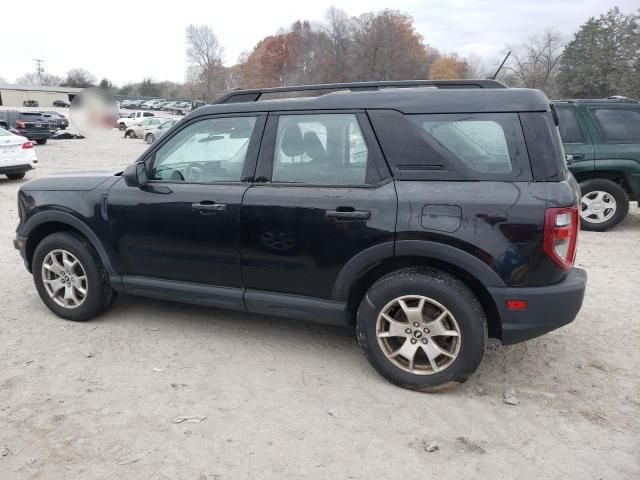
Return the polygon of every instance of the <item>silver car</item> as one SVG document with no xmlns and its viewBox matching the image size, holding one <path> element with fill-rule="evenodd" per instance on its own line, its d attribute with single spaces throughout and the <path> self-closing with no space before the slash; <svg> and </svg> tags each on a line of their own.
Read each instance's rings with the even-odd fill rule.
<svg viewBox="0 0 640 480">
<path fill-rule="evenodd" d="M 165 133 L 174 125 L 179 121 L 177 120 L 171 119 L 164 122 L 157 127 L 146 131 L 144 134 L 144 138 L 147 143 L 151 144 L 159 138 Z"/>
</svg>

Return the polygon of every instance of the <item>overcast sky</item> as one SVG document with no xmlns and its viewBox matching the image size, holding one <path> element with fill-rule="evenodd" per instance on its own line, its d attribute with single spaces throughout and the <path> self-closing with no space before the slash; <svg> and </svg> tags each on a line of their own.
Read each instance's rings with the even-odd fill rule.
<svg viewBox="0 0 640 480">
<path fill-rule="evenodd" d="M 185 27 L 190 23 L 211 25 L 225 48 L 225 64 L 233 65 L 242 51 L 251 50 L 260 39 L 299 19 L 321 21 L 328 7 L 332 4 L 353 16 L 369 11 L 390 7 L 411 15 L 425 42 L 444 52 L 456 52 L 462 55 L 477 54 L 488 64 L 493 64 L 507 44 L 519 44 L 530 35 L 549 27 L 555 28 L 569 38 L 588 17 L 599 15 L 617 4 L 625 14 L 638 10 L 638 0 L 619 0 L 615 2 L 592 0 L 569 1 L 563 0 L 506 1 L 502 0 L 321 0 L 248 1 L 244 0 L 202 1 L 189 0 L 125 1 L 96 2 L 96 8 L 87 0 L 52 1 L 30 0 L 28 10 L 17 6 L 13 14 L 7 15 L 9 3 L 3 9 L 0 49 L 0 77 L 13 83 L 19 75 L 35 70 L 33 58 L 43 59 L 46 72 L 63 76 L 69 68 L 80 67 L 87 69 L 98 78 L 107 77 L 116 85 L 138 81 L 148 76 L 156 80 L 183 81 L 185 68 Z"/>
</svg>

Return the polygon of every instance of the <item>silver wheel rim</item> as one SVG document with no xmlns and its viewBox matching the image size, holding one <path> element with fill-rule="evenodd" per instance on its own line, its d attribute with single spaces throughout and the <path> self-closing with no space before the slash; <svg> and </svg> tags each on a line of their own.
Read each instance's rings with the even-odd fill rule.
<svg viewBox="0 0 640 480">
<path fill-rule="evenodd" d="M 86 298 L 88 289 L 88 282 L 85 270 L 79 260 L 72 254 L 66 250 L 56 249 L 47 254 L 42 264 L 41 274 L 44 286 L 46 291 L 52 300 L 62 307 L 69 309 L 73 309 L 82 305 Z"/>
<path fill-rule="evenodd" d="M 617 208 L 617 204 L 615 199 L 610 193 L 603 191 L 591 191 L 582 196 L 581 201 L 581 218 L 590 223 L 602 223 L 608 221 L 615 215 Z"/>
<path fill-rule="evenodd" d="M 409 295 L 394 299 L 381 310 L 376 323 L 376 333 L 379 346 L 389 361 L 399 368 L 410 373 L 420 375 L 430 375 L 442 372 L 452 364 L 459 354 L 461 343 L 461 334 L 458 323 L 451 312 L 439 302 L 424 296 Z"/>
</svg>

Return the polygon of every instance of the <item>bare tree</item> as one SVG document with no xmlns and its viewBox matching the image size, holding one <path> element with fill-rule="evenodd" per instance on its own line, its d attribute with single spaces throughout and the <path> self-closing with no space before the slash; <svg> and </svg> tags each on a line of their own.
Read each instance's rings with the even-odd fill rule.
<svg viewBox="0 0 640 480">
<path fill-rule="evenodd" d="M 97 80 L 94 75 L 87 71 L 81 68 L 76 68 L 68 71 L 66 78 L 62 84 L 62 86 L 81 88 L 84 88 L 96 85 Z"/>
<path fill-rule="evenodd" d="M 41 79 L 39 74 L 34 72 L 29 72 L 16 79 L 16 84 L 21 85 L 32 85 L 55 86 L 59 86 L 63 82 L 62 78 L 52 74 L 43 73 Z"/>
<path fill-rule="evenodd" d="M 506 74 L 504 79 L 517 86 L 541 89 L 551 96 L 556 93 L 556 85 L 555 78 L 558 70 L 564 44 L 561 36 L 557 31 L 550 29 L 540 34 L 531 36 L 527 42 L 517 47 L 507 47 L 512 53 L 505 67 Z"/>
<path fill-rule="evenodd" d="M 348 58 L 351 42 L 351 22 L 346 12 L 333 6 L 327 10 L 325 17 L 324 31 L 330 40 L 331 49 L 328 55 L 331 63 L 331 76 L 334 81 L 344 81 L 348 79 Z"/>
<path fill-rule="evenodd" d="M 190 66 L 196 68 L 200 81 L 203 85 L 204 94 L 210 101 L 218 93 L 224 89 L 224 82 L 221 82 L 224 72 L 224 68 L 222 64 L 222 58 L 224 50 L 217 37 L 209 25 L 189 25 L 186 29 L 186 38 L 187 48 L 186 53 Z"/>
</svg>

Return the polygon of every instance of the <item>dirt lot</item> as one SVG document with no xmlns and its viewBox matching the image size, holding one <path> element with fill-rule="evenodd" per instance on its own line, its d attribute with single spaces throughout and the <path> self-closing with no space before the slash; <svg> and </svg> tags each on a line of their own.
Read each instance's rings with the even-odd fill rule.
<svg viewBox="0 0 640 480">
<path fill-rule="evenodd" d="M 353 478 L 552 478 L 607 479 L 640 478 L 640 251 L 640 209 L 632 205 L 632 214 L 615 230 L 606 234 L 582 233 L 577 264 L 589 270 L 589 285 L 583 309 L 575 323 L 534 341 L 506 348 L 492 342 L 476 376 L 461 388 L 441 395 L 418 394 L 392 386 L 375 373 L 362 355 L 351 331 L 279 319 L 121 296 L 109 312 L 92 323 L 69 323 L 55 317 L 43 306 L 12 242 L 17 219 L 16 192 L 22 182 L 11 182 L 2 177 L 0 188 L 0 263 L 4 304 L 0 312 L 0 479 L 158 479 Z M 141 140 L 125 140 L 115 130 L 102 139 L 53 141 L 36 149 L 42 166 L 24 179 L 67 170 L 126 165 L 147 147 Z M 503 394 L 515 388 L 518 405 L 503 403 Z"/>
</svg>

